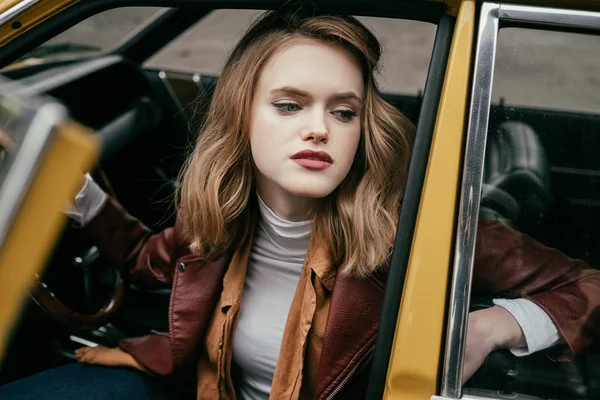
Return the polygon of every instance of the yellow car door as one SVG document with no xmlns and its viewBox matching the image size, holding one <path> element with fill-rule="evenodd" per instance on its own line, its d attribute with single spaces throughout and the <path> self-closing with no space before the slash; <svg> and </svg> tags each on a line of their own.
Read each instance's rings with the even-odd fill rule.
<svg viewBox="0 0 600 400">
<path fill-rule="evenodd" d="M 521 203 L 521 219 L 539 217 L 530 232 L 516 224 L 510 227 L 520 233 L 524 232 L 571 257 L 582 259 L 590 265 L 591 281 L 597 281 L 597 223 L 598 207 L 596 182 L 598 174 L 596 147 L 599 105 L 597 96 L 600 7 L 594 1 L 569 1 L 542 2 L 534 1 L 482 2 L 462 1 L 458 12 L 418 215 L 383 395 L 387 399 L 540 398 L 597 398 L 599 352 L 592 345 L 572 360 L 563 356 L 550 361 L 551 354 L 527 354 L 501 372 L 502 380 L 487 380 L 482 387 L 472 383 L 464 388 L 463 371 L 473 278 L 476 233 L 484 203 L 487 151 L 496 151 L 510 162 L 514 156 L 514 138 L 530 138 L 522 159 L 532 163 L 522 169 L 536 169 L 538 161 L 547 168 L 545 178 L 552 181 L 552 195 L 561 201 L 560 206 L 546 209 L 546 218 L 542 223 L 542 208 Z M 528 194 L 533 184 L 529 182 L 516 189 L 508 187 L 518 196 Z M 595 336 L 592 320 L 599 316 L 591 314 L 587 335 Z M 505 142 L 485 143 L 495 138 L 500 130 Z M 537 191 L 532 196 L 541 203 L 548 201 Z M 589 299 L 580 294 L 578 300 L 585 303 Z M 564 302 L 562 306 L 566 313 L 571 304 Z M 546 42 L 557 47 L 543 47 Z M 582 84 L 574 79 L 587 79 Z"/>
<path fill-rule="evenodd" d="M 53 100 L 37 98 L 28 94 L 13 84 L 3 80 L 0 84 L 0 134 L 3 138 L 0 165 L 0 362 L 5 347 L 10 337 L 12 325 L 18 317 L 22 301 L 36 274 L 43 269 L 46 259 L 51 253 L 65 219 L 61 212 L 80 185 L 82 172 L 93 164 L 97 153 L 97 143 L 93 136 L 81 126 L 69 120 L 66 109 Z"/>
</svg>

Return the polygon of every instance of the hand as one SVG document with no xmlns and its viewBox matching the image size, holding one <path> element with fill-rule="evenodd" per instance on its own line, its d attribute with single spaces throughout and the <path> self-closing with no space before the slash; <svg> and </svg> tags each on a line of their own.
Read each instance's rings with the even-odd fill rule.
<svg viewBox="0 0 600 400">
<path fill-rule="evenodd" d="M 10 136 L 5 132 L 2 130 L 0 130 L 0 162 L 4 159 L 7 154 L 11 151 L 14 146 L 15 143 L 11 136 Z"/>
<path fill-rule="evenodd" d="M 83 347 L 75 350 L 75 354 L 79 362 L 97 365 L 117 367 L 129 367 L 148 373 L 150 372 L 140 364 L 129 354 L 123 351 L 119 348 L 108 348 L 100 346 L 95 347 Z"/>
<path fill-rule="evenodd" d="M 506 348 L 518 348 L 527 346 L 525 338 L 520 326 L 512 315 L 505 309 L 498 306 L 473 312 L 469 314 L 467 337 L 465 353 L 465 359 L 463 373 L 463 383 L 468 381 L 471 377 L 481 366 L 489 354 L 494 350 Z"/>
</svg>

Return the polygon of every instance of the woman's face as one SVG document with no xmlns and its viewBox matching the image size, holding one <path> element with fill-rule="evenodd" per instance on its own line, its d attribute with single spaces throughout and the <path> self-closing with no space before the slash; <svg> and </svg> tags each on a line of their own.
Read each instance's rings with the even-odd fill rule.
<svg viewBox="0 0 600 400">
<path fill-rule="evenodd" d="M 351 168 L 361 136 L 361 106 L 364 94 L 362 70 L 354 57 L 342 48 L 309 39 L 297 39 L 276 53 L 265 65 L 259 77 L 253 99 L 251 112 L 250 139 L 253 158 L 257 169 L 256 180 L 259 193 L 268 205 L 284 218 L 294 219 L 295 208 L 303 208 L 316 199 L 329 195 L 343 180 Z"/>
</svg>

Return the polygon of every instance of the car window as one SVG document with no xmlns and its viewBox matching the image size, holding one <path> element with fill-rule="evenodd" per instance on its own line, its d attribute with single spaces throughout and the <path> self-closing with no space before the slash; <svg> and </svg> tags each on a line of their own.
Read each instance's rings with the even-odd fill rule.
<svg viewBox="0 0 600 400">
<path fill-rule="evenodd" d="M 507 28 L 499 30 L 498 51 L 496 62 L 493 95 L 494 102 L 505 101 L 507 104 L 579 112 L 600 112 L 600 52 L 597 51 L 600 41 L 596 35 L 573 34 L 544 30 Z"/>
<path fill-rule="evenodd" d="M 212 75 L 218 76 L 227 56 L 252 21 L 261 15 L 262 11 L 250 10 L 216 10 L 201 20 L 144 63 L 146 68 L 152 68 Z M 359 17 L 361 21 L 375 33 L 382 43 L 384 50 L 379 79 L 380 86 L 383 91 L 389 93 L 416 94 L 423 90 L 434 41 L 436 26 L 428 23 L 389 18 Z"/>
<path fill-rule="evenodd" d="M 96 14 L 82 21 L 54 37 L 23 56 L 21 60 L 32 59 L 53 60 L 59 59 L 90 56 L 108 51 L 124 40 L 138 29 L 167 9 L 155 7 L 124 7 L 109 10 Z"/>
<path fill-rule="evenodd" d="M 525 341 L 522 345 L 493 350 L 475 374 L 466 381 L 463 393 L 492 398 L 519 398 L 522 394 L 544 399 L 591 399 L 600 396 L 600 354 L 593 344 L 598 338 L 598 310 L 593 310 L 595 297 L 600 290 L 600 160 L 597 154 L 600 144 L 600 62 L 597 50 L 600 46 L 600 36 L 520 27 L 505 27 L 498 31 L 495 61 L 491 59 L 493 38 L 483 33 L 480 38 L 466 160 L 457 240 L 473 244 L 470 308 L 468 312 L 469 336 L 475 313 L 495 306 L 507 311 L 520 328 Z M 472 190 L 480 190 L 479 220 L 468 213 Z M 488 117 L 484 85 L 493 64 L 491 103 Z M 468 365 L 473 343 L 467 335 L 464 364 Z M 477 226 L 477 238 L 469 238 L 470 217 Z M 550 20 L 565 11 L 546 15 L 546 10 L 539 7 L 538 12 Z M 492 32 L 492 24 L 487 24 L 483 15 L 481 32 Z M 486 134 L 485 122 L 487 126 L 486 141 L 476 137 L 478 133 Z M 572 359 L 572 348 L 582 350 Z M 459 254 L 455 266 L 459 268 L 461 257 L 469 257 Z M 459 242 L 457 253 L 464 253 Z M 456 290 L 452 301 L 461 295 Z"/>
</svg>

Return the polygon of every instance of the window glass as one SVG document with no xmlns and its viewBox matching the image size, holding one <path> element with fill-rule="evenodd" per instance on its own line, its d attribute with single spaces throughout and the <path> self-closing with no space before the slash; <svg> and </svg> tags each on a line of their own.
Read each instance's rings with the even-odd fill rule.
<svg viewBox="0 0 600 400">
<path fill-rule="evenodd" d="M 491 353 L 478 371 L 466 384 L 466 393 L 498 398 L 520 398 L 515 394 L 525 394 L 547 399 L 600 399 L 600 352 L 587 342 L 584 349 L 574 360 L 569 360 L 569 349 L 573 336 L 564 333 L 576 328 L 578 337 L 593 342 L 598 340 L 598 309 L 591 310 L 600 290 L 600 171 L 600 54 L 600 36 L 512 28 L 499 31 L 493 84 L 492 103 L 487 138 L 482 195 L 472 286 L 470 324 L 473 312 L 497 305 L 510 313 L 520 327 L 527 343 L 523 348 L 498 350 Z M 582 313 L 589 313 L 583 325 L 579 326 Z"/>
<path fill-rule="evenodd" d="M 150 68 L 197 73 L 218 76 L 226 58 L 239 38 L 243 35 L 249 24 L 262 14 L 262 11 L 246 10 L 217 10 L 205 17 L 147 61 L 145 67 Z M 380 40 L 384 48 L 379 81 L 382 91 L 390 93 L 416 94 L 423 90 L 437 26 L 428 23 L 386 18 L 360 17 L 359 19 L 374 32 Z"/>
<path fill-rule="evenodd" d="M 493 99 L 498 102 L 502 97 L 508 104 L 547 108 L 561 110 L 599 112 L 600 108 L 600 40 L 597 36 L 528 29 L 507 28 L 499 31 Z"/>
<path fill-rule="evenodd" d="M 41 59 L 45 60 L 89 56 L 107 51 L 116 46 L 143 25 L 166 9 L 155 7 L 124 7 L 105 11 L 90 17 L 54 37 L 22 57 L 21 60 Z"/>
</svg>

